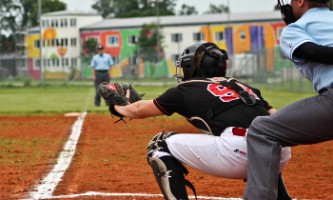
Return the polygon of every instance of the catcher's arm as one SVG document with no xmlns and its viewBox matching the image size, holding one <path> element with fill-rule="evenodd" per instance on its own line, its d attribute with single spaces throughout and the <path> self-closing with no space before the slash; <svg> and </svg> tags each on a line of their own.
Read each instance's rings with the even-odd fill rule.
<svg viewBox="0 0 333 200">
<path fill-rule="evenodd" d="M 141 100 L 136 102 L 125 106 L 121 106 L 117 105 L 114 106 L 116 111 L 123 116 L 126 117 L 133 119 L 139 119 L 156 116 L 164 115 L 155 105 L 153 102 L 153 100 Z"/>
<path fill-rule="evenodd" d="M 112 83 L 101 83 L 98 87 L 98 93 L 104 98 L 106 102 L 109 106 L 109 110 L 112 115 L 117 116 L 122 120 L 124 116 L 132 119 L 136 119 L 150 117 L 164 114 L 154 105 L 153 100 L 142 100 L 143 94 L 139 94 L 130 84 Z"/>
</svg>

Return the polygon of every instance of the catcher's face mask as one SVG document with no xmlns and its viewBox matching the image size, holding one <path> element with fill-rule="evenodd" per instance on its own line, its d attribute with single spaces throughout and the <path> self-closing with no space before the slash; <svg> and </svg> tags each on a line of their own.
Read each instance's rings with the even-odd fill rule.
<svg viewBox="0 0 333 200">
<path fill-rule="evenodd" d="M 195 70 L 194 65 L 194 58 L 196 50 L 200 47 L 201 44 L 195 44 L 185 49 L 182 54 L 175 63 L 176 69 L 176 73 L 174 76 L 180 84 L 181 81 L 185 81 L 190 79 L 193 78 L 194 70 Z"/>
<path fill-rule="evenodd" d="M 278 6 L 279 6 L 282 17 L 282 18 L 287 25 L 293 23 L 297 21 L 297 20 L 293 13 L 292 8 L 290 4 L 290 2 L 293 0 L 289 0 L 289 2 L 288 4 L 288 0 L 286 0 L 286 4 L 285 5 L 284 0 L 278 0 Z"/>
</svg>

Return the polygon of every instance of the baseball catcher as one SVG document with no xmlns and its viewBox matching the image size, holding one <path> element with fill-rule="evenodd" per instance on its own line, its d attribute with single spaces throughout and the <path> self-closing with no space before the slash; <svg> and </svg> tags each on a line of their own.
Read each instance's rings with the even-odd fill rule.
<svg viewBox="0 0 333 200">
<path fill-rule="evenodd" d="M 178 113 L 187 119 L 189 123 L 201 130 L 203 133 L 196 134 L 184 133 L 176 133 L 172 131 L 161 132 L 154 136 L 148 145 L 147 159 L 160 189 L 166 200 L 188 200 L 187 185 L 195 192 L 194 187 L 184 176 L 189 174 L 184 164 L 210 174 L 221 177 L 244 180 L 247 178 L 247 129 L 253 120 L 258 116 L 268 116 L 276 111 L 261 95 L 259 90 L 230 77 L 225 77 L 228 60 L 228 53 L 212 43 L 201 43 L 187 47 L 176 62 L 176 72 L 175 76 L 179 83 L 176 87 L 170 88 L 155 99 L 134 101 L 129 104 L 128 97 L 120 103 L 114 103 L 113 109 L 118 115 L 136 119 L 162 115 L 170 116 L 174 113 Z M 290 148 L 284 147 L 281 151 L 281 158 L 279 164 L 281 173 L 291 157 Z M 291 200 L 290 196 L 286 190 L 281 175 L 278 182 L 272 184 L 279 185 L 279 200 Z M 121 92 L 122 96 L 126 96 L 126 92 Z M 110 95 L 104 95 L 106 99 Z"/>
<path fill-rule="evenodd" d="M 119 120 L 115 122 L 115 123 L 121 120 L 124 121 L 123 118 L 124 116 L 117 112 L 114 107 L 116 105 L 123 106 L 142 100 L 142 98 L 144 94 L 138 94 L 136 90 L 132 87 L 132 84 L 116 83 L 118 82 L 112 83 L 108 83 L 104 82 L 100 84 L 99 83 L 97 90 L 99 94 L 105 101 L 109 108 L 110 113 L 120 118 Z"/>
</svg>

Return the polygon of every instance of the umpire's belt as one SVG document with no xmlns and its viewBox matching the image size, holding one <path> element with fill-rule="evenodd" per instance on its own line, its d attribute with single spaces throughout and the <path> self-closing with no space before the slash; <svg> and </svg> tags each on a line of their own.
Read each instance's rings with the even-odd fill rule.
<svg viewBox="0 0 333 200">
<path fill-rule="evenodd" d="M 109 70 L 95 70 L 99 73 L 108 73 Z"/>
</svg>

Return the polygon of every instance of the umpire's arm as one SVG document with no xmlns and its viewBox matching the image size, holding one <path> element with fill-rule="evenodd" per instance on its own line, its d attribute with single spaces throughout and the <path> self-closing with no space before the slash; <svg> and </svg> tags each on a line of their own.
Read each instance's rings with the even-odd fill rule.
<svg viewBox="0 0 333 200">
<path fill-rule="evenodd" d="M 164 115 L 155 105 L 153 101 L 154 100 L 141 100 L 136 102 L 125 106 L 121 106 L 115 105 L 115 109 L 117 112 L 125 117 L 131 118 L 132 119 L 139 119 L 156 116 Z"/>
</svg>

